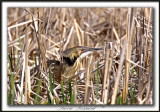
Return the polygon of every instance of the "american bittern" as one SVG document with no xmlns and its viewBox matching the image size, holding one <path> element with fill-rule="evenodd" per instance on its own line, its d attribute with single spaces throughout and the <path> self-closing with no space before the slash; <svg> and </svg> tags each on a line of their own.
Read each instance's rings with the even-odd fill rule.
<svg viewBox="0 0 160 112">
<path fill-rule="evenodd" d="M 54 74 L 55 72 L 55 80 L 60 83 L 61 79 L 62 80 L 65 82 L 70 78 L 74 77 L 76 72 L 78 72 L 80 68 L 80 62 L 82 58 L 83 58 L 94 51 L 101 50 L 103 49 L 101 48 L 90 48 L 82 46 L 77 46 L 72 48 L 71 48 L 64 51 L 63 52 L 62 63 L 59 62 L 61 61 L 53 60 L 49 60 L 47 61 L 47 65 L 48 69 L 50 67 L 51 74 Z"/>
</svg>

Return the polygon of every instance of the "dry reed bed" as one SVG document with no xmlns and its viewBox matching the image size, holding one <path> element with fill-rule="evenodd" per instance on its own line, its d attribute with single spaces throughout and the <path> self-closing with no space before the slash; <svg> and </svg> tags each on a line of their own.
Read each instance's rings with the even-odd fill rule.
<svg viewBox="0 0 160 112">
<path fill-rule="evenodd" d="M 153 12 L 152 8 L 8 8 L 8 60 L 8 89 L 9 104 L 64 104 L 143 104 L 153 104 L 153 100 L 152 96 L 153 92 L 152 73 L 153 70 L 152 65 L 152 44 L 153 36 L 152 27 Z M 59 60 L 62 54 L 58 52 L 78 45 L 92 47 L 103 47 L 104 51 L 97 52 L 92 55 L 87 56 L 86 58 L 82 60 L 79 76 L 81 77 L 72 82 L 72 89 L 71 93 L 74 93 L 74 103 L 70 101 L 71 97 L 66 92 L 69 88 L 67 84 L 61 85 L 55 81 L 53 91 L 51 88 L 49 75 L 46 70 L 46 59 L 52 59 Z M 40 75 L 30 73 L 30 70 L 40 63 L 40 69 L 41 67 Z M 64 96 L 67 98 L 65 103 L 63 101 Z M 37 85 L 41 82 L 40 87 Z"/>
</svg>

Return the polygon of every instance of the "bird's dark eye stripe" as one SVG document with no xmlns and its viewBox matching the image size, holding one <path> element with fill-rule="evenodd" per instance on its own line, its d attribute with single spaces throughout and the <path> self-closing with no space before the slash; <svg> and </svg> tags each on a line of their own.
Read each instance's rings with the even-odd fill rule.
<svg viewBox="0 0 160 112">
<path fill-rule="evenodd" d="M 66 61 L 69 66 L 71 66 L 76 62 L 77 58 L 78 57 L 73 57 L 75 58 L 71 59 L 67 57 L 63 57 L 63 60 Z"/>
</svg>

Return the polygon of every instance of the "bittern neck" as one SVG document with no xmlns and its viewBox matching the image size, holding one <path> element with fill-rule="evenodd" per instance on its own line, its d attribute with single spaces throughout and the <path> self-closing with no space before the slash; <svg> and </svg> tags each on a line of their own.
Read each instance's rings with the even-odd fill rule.
<svg viewBox="0 0 160 112">
<path fill-rule="evenodd" d="M 83 53 L 79 56 L 75 56 L 71 58 L 72 57 L 69 57 L 63 56 L 63 63 L 69 65 L 69 66 L 73 66 L 75 62 L 76 62 L 78 58 L 81 59 L 82 59 L 88 55 L 94 52 L 90 51 L 86 51 L 88 52 Z"/>
<path fill-rule="evenodd" d="M 88 51 L 84 53 L 83 52 L 80 56 L 80 59 L 82 59 L 88 55 L 94 52 L 92 51 Z"/>
<path fill-rule="evenodd" d="M 72 59 L 68 57 L 63 57 L 63 62 L 64 64 L 68 64 L 70 66 L 74 65 L 75 61 L 76 63 L 77 57 L 75 57 Z"/>
</svg>

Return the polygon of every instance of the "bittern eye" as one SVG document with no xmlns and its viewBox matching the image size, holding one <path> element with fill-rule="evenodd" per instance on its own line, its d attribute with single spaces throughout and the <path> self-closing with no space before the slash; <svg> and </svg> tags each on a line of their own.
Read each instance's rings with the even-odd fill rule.
<svg viewBox="0 0 160 112">
<path fill-rule="evenodd" d="M 83 49 L 82 47 L 81 51 L 82 53 L 86 52 L 86 49 Z"/>
</svg>

